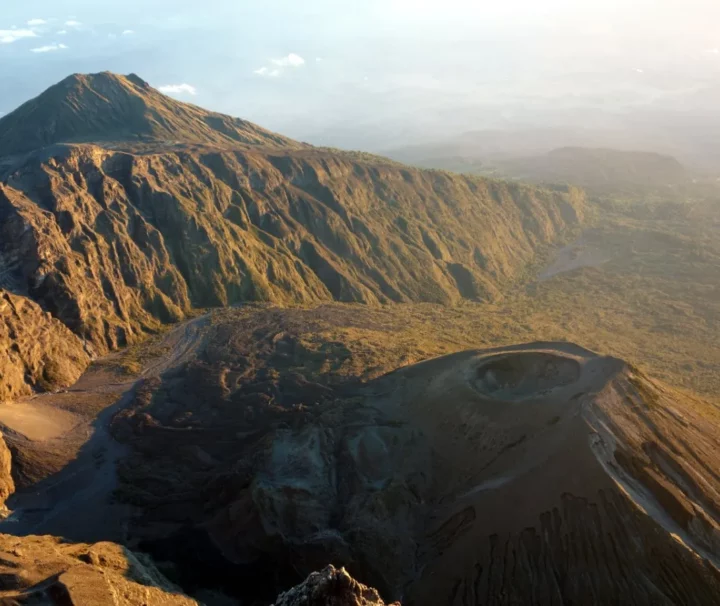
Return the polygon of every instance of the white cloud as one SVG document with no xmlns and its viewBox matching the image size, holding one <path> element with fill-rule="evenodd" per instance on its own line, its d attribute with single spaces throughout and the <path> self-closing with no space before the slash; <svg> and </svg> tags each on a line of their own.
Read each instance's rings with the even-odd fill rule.
<svg viewBox="0 0 720 606">
<path fill-rule="evenodd" d="M 67 30 L 61 30 L 56 33 L 59 35 L 65 35 L 67 34 Z"/>
<path fill-rule="evenodd" d="M 275 68 L 271 69 L 267 67 L 262 67 L 254 71 L 255 74 L 266 77 L 277 77 L 282 73 L 282 69 Z"/>
<path fill-rule="evenodd" d="M 180 95 L 182 94 L 197 95 L 197 89 L 193 86 L 186 83 L 180 84 L 166 85 L 158 87 L 159 91 L 165 94 L 176 94 Z"/>
<path fill-rule="evenodd" d="M 27 20 L 27 25 L 31 27 L 33 27 L 45 25 L 48 23 L 47 20 L 43 19 L 32 19 L 28 21 Z"/>
<path fill-rule="evenodd" d="M 275 65 L 282 67 L 299 67 L 305 64 L 305 60 L 301 57 L 295 53 L 291 53 L 286 56 L 279 59 L 272 59 L 271 62 Z"/>
<path fill-rule="evenodd" d="M 705 51 L 706 53 L 711 54 L 717 55 L 720 54 L 720 48 L 713 48 Z"/>
<path fill-rule="evenodd" d="M 316 57 L 315 60 L 318 63 L 323 61 L 324 60 L 320 57 Z"/>
<path fill-rule="evenodd" d="M 34 38 L 38 36 L 33 30 L 29 29 L 11 29 L 9 30 L 0 30 L 0 44 L 8 44 L 16 42 L 18 40 L 25 38 Z"/>
<path fill-rule="evenodd" d="M 298 68 L 305 65 L 305 60 L 295 53 L 291 53 L 286 56 L 278 59 L 271 59 L 270 63 L 276 67 L 263 66 L 253 72 L 256 74 L 265 77 L 276 77 L 281 75 L 286 68 Z M 317 61 L 322 60 L 318 58 Z"/>
<path fill-rule="evenodd" d="M 72 19 L 69 20 L 65 22 L 65 26 L 70 27 L 74 27 L 76 28 L 81 26 L 82 25 L 79 21 Z"/>
<path fill-rule="evenodd" d="M 134 30 L 129 29 L 122 31 L 122 35 L 125 36 L 133 35 L 135 33 Z"/>
<path fill-rule="evenodd" d="M 54 44 L 44 46 L 36 48 L 31 49 L 31 52 L 38 53 L 42 53 L 53 52 L 61 50 L 64 50 L 68 48 L 65 44 L 58 44 L 54 43 Z"/>
</svg>

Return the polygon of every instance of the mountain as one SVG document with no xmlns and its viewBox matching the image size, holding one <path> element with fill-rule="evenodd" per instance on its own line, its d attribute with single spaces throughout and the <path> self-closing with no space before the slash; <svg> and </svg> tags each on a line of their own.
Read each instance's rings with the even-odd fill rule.
<svg viewBox="0 0 720 606">
<path fill-rule="evenodd" d="M 165 145 L 190 144 L 203 144 L 223 147 L 252 146 L 279 146 L 285 148 L 299 148 L 304 146 L 282 136 L 274 134 L 246 121 L 207 111 L 192 105 L 178 102 L 158 92 L 136 75 L 122 76 L 106 72 L 92 75 L 72 75 L 23 105 L 0 120 L 0 157 L 24 153 L 57 143 L 105 142 L 155 143 Z"/>
<path fill-rule="evenodd" d="M 541 155 L 551 149 L 565 145 L 582 146 L 588 144 L 586 134 L 571 128 L 525 128 L 514 130 L 490 129 L 467 132 L 437 140 L 388 150 L 386 155 L 399 161 L 418 166 L 430 168 L 446 168 L 460 172 L 473 172 L 486 163 L 511 158 Z"/>
<path fill-rule="evenodd" d="M 144 375 L 128 406 L 112 420 L 112 433 L 127 447 L 116 498 L 134 506 L 125 531 L 159 561 L 174 561 L 173 578 L 191 593 L 210 585 L 248 604 L 262 604 L 330 561 L 378 589 L 386 601 L 401 599 L 408 606 L 444 604 L 715 604 L 720 585 L 717 555 L 720 517 L 717 441 L 720 419 L 713 405 L 652 379 L 630 364 L 562 341 L 461 351 L 415 364 L 409 346 L 396 347 L 398 324 L 409 311 L 332 304 L 309 309 L 256 308 L 218 311 L 190 331 L 182 327 L 164 343 L 181 337 L 183 356 L 155 376 Z M 416 339 L 431 339 L 443 331 L 426 328 Z"/>
<path fill-rule="evenodd" d="M 497 300 L 539 253 L 582 223 L 586 207 L 582 192 L 573 188 L 547 189 L 409 168 L 374 156 L 313 148 L 282 138 L 241 120 L 220 116 L 173 100 L 148 87 L 139 77 L 104 74 L 69 77 L 0 121 L 0 274 L 12 296 L 28 298 L 74 333 L 91 357 L 135 342 L 198 309 L 261 300 L 285 304 L 339 300 L 372 304 L 415 301 L 452 304 L 467 300 Z M 42 385 L 30 372 L 25 385 L 13 389 L 26 392 Z M 45 366 L 62 366 L 51 347 Z M 49 384 L 66 385 L 67 371 Z"/>
<path fill-rule="evenodd" d="M 532 182 L 569 182 L 596 192 L 616 191 L 629 188 L 636 189 L 658 188 L 681 184 L 689 180 L 689 175 L 683 166 L 675 158 L 649 152 L 593 148 L 567 147 L 553 150 L 542 156 L 511 159 L 496 163 L 501 174 Z"/>
<path fill-rule="evenodd" d="M 314 148 L 165 97 L 138 78 L 102 74 L 71 77 L 0 121 L 0 345 L 0 414 L 0 534 L 0 602 L 11 604 L 157 604 L 357 606 L 401 601 L 405 606 L 547 604 L 715 605 L 720 594 L 720 410 L 714 402 L 674 386 L 696 376 L 712 391 L 717 359 L 711 329 L 716 323 L 717 214 L 712 203 L 621 207 L 587 202 L 582 191 L 570 186 L 540 187 L 408 167 L 368 154 Z M 524 166 L 540 173 L 563 169 L 603 188 L 662 182 L 682 174 L 671 158 L 566 148 Z M 549 271 L 537 271 L 552 247 L 559 249 Z M 638 361 L 664 373 L 658 382 Z M 690 216 L 704 229 L 688 229 Z"/>
<path fill-rule="evenodd" d="M 588 138 L 585 134 L 568 129 L 538 129 L 534 130 L 469 132 L 447 140 L 388 151 L 390 157 L 419 167 L 452 170 L 457 172 L 516 179 L 536 183 L 570 183 L 590 190 L 594 193 L 614 193 L 650 188 L 665 189 L 690 182 L 692 175 L 675 157 L 651 151 L 638 151 L 625 142 L 595 136 Z"/>
</svg>

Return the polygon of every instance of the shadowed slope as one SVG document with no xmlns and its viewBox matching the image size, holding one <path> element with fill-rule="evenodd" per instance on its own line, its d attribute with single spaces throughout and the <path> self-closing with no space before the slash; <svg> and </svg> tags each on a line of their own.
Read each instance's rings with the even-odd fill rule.
<svg viewBox="0 0 720 606">
<path fill-rule="evenodd" d="M 132 520 L 130 534 L 161 560 L 185 552 L 175 561 L 189 588 L 211 581 L 229 593 L 258 602 L 329 562 L 345 566 L 359 580 L 377 588 L 385 600 L 401 599 L 407 605 L 544 604 L 714 604 L 720 587 L 717 557 L 720 522 L 720 481 L 717 476 L 717 423 L 711 406 L 652 380 L 616 358 L 603 357 L 568 343 L 547 343 L 463 352 L 400 369 L 362 386 L 344 373 L 392 363 L 382 348 L 357 347 L 354 340 L 378 327 L 364 324 L 365 312 L 344 317 L 331 307 L 309 311 L 226 311 L 214 321 L 196 360 L 141 385 L 130 408 L 114 418 L 114 434 L 134 452 L 123 464 L 121 494 L 143 512 Z M 264 579 L 261 590 L 248 585 L 249 578 Z M 319 338 L 334 326 L 333 339 Z M 195 545 L 198 552 L 187 555 L 186 546 Z"/>
</svg>

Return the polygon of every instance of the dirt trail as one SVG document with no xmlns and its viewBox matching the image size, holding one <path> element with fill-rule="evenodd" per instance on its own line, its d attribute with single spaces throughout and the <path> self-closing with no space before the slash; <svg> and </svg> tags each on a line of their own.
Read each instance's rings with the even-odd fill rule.
<svg viewBox="0 0 720 606">
<path fill-rule="evenodd" d="M 594 245 L 587 244 L 581 239 L 557 251 L 552 261 L 538 276 L 539 281 L 545 281 L 557 275 L 573 271 L 585 267 L 598 267 L 612 260 L 612 254 Z"/>
<path fill-rule="evenodd" d="M 77 450 L 77 456 L 57 473 L 38 483 L 13 495 L 7 503 L 12 513 L 0 526 L 0 532 L 22 536 L 41 534 L 50 534 L 81 542 L 94 542 L 100 540 L 124 541 L 125 519 L 130 512 L 128 507 L 113 502 L 112 495 L 117 486 L 117 463 L 126 453 L 126 448 L 114 440 L 109 432 L 109 425 L 114 415 L 131 401 L 133 390 L 138 381 L 149 376 L 155 376 L 188 361 L 202 345 L 210 316 L 202 316 L 179 325 L 161 341 L 163 355 L 149 363 L 139 376 L 120 382 L 115 375 L 95 365 L 65 394 L 48 394 L 27 402 L 7 405 L 16 409 L 29 405 L 27 414 L 0 407 L 0 422 L 22 437 L 37 441 L 47 440 L 48 444 L 77 439 L 79 434 L 82 443 Z M 74 396 L 79 399 L 94 395 L 107 397 L 108 392 L 118 394 L 115 402 L 89 418 L 55 408 L 61 401 Z M 63 419 L 63 426 L 52 427 L 53 418 Z M 47 420 L 42 416 L 52 410 Z M 72 425 L 69 419 L 75 419 L 78 424 Z"/>
</svg>

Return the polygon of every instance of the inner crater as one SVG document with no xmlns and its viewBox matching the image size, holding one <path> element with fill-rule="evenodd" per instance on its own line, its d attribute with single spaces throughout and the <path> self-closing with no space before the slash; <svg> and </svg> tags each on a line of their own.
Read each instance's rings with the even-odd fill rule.
<svg viewBox="0 0 720 606">
<path fill-rule="evenodd" d="M 554 389 L 575 383 L 580 378 L 581 368 L 579 362 L 573 359 L 555 354 L 542 352 L 519 352 L 493 357 L 484 362 L 477 370 L 475 388 L 482 394 L 497 400 L 517 401 L 547 395 Z"/>
</svg>

